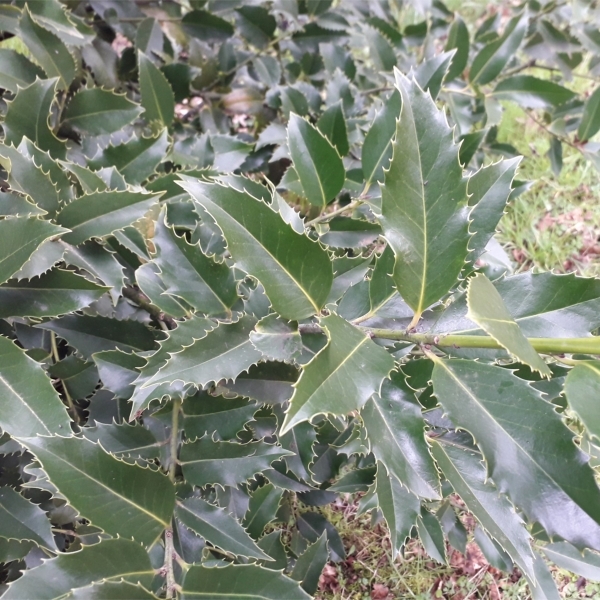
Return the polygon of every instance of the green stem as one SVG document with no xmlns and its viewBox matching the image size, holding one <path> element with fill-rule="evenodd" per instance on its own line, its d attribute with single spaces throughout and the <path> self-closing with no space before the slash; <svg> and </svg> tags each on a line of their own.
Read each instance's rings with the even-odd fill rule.
<svg viewBox="0 0 600 600">
<path fill-rule="evenodd" d="M 165 546 L 164 569 L 166 573 L 166 598 L 171 599 L 175 597 L 175 591 L 177 586 L 174 571 L 174 560 L 177 556 L 174 548 L 173 539 L 173 529 L 170 527 L 165 530 Z M 171 429 L 170 438 L 170 460 L 168 472 L 169 479 L 174 483 L 176 474 L 177 459 L 179 420 L 179 416 L 181 404 L 181 400 L 177 398 L 173 400 Z"/>
<path fill-rule="evenodd" d="M 339 215 L 349 210 L 353 210 L 362 204 L 364 200 L 357 199 L 337 209 L 330 212 L 327 212 L 309 221 L 304 225 L 311 226 L 334 217 Z"/>
<path fill-rule="evenodd" d="M 360 327 L 364 331 L 373 337 L 435 346 L 441 347 L 496 349 L 503 349 L 503 346 L 490 336 L 448 334 L 429 334 L 409 333 L 404 330 L 396 330 Z M 527 338 L 535 350 L 544 354 L 600 354 L 600 337 L 595 336 L 586 338 Z"/>
</svg>

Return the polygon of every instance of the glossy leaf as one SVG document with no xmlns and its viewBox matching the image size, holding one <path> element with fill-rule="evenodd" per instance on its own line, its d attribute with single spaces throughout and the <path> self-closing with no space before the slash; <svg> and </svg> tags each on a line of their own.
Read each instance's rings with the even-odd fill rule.
<svg viewBox="0 0 600 600">
<path fill-rule="evenodd" d="M 600 441 L 600 417 L 596 401 L 600 384 L 600 361 L 578 361 L 575 367 L 568 374 L 565 383 L 564 390 L 570 409 L 574 411 L 577 416 L 583 424 L 590 435 Z"/>
<path fill-rule="evenodd" d="M 522 106 L 529 108 L 549 108 L 560 105 L 573 99 L 576 95 L 574 92 L 556 83 L 527 75 L 515 75 L 504 79 L 497 84 L 492 94 L 500 100 L 510 100 L 515 102 Z"/>
<path fill-rule="evenodd" d="M 313 205 L 324 207 L 335 198 L 342 188 L 345 180 L 345 170 L 341 159 L 337 151 L 326 137 L 307 121 L 295 114 L 291 114 L 288 126 L 288 145 L 293 164 L 307 199 Z"/>
<path fill-rule="evenodd" d="M 37 218 L 21 217 L 0 220 L 0 282 L 4 283 L 17 273 L 27 262 L 42 243 L 51 238 L 59 236 L 69 230 L 49 222 Z"/>
<path fill-rule="evenodd" d="M 471 66 L 469 76 L 471 82 L 479 85 L 483 85 L 488 83 L 495 79 L 501 72 L 519 47 L 527 29 L 527 19 L 526 15 L 517 15 L 508 22 L 501 37 L 483 47 L 475 57 Z"/>
<path fill-rule="evenodd" d="M 468 317 L 477 324 L 521 362 L 528 365 L 533 369 L 549 377 L 551 372 L 548 366 L 534 349 L 508 311 L 498 291 L 484 274 L 478 274 L 469 280 L 467 292 Z"/>
<path fill-rule="evenodd" d="M 458 149 L 444 115 L 437 108 L 432 99 L 421 91 L 416 83 L 396 72 L 397 85 L 402 95 L 402 108 L 393 145 L 394 152 L 382 191 L 382 216 L 381 221 L 385 236 L 394 251 L 396 261 L 393 274 L 396 287 L 417 318 L 424 310 L 443 296 L 455 282 L 467 256 L 468 231 L 466 185 L 458 159 Z"/>
<path fill-rule="evenodd" d="M 266 526 L 270 523 L 275 520 L 282 499 L 283 491 L 268 483 L 256 489 L 250 498 L 249 507 L 244 517 L 243 524 L 248 533 L 255 539 L 259 539 L 262 535 Z"/>
<path fill-rule="evenodd" d="M 302 340 L 296 323 L 283 321 L 275 315 L 268 315 L 257 323 L 255 329 L 250 335 L 250 339 L 255 348 L 268 358 L 272 360 L 289 361 L 296 359 L 302 354 Z"/>
<path fill-rule="evenodd" d="M 305 366 L 298 382 L 281 430 L 282 435 L 299 423 L 309 420 L 320 414 L 331 414 L 342 415 L 361 408 L 373 393 L 378 393 L 384 380 L 388 377 L 394 365 L 392 357 L 382 348 L 378 346 L 366 335 L 333 313 L 328 317 L 322 318 L 321 323 L 329 338 L 327 346 L 322 350 Z M 363 375 L 359 380 L 351 375 L 359 370 Z"/>
<path fill-rule="evenodd" d="M 507 369 L 464 360 L 436 360 L 432 380 L 435 394 L 454 424 L 469 431 L 476 438 L 488 465 L 488 472 L 502 493 L 506 493 L 530 519 L 539 522 L 551 536 L 557 535 L 579 547 L 600 547 L 600 494 L 585 455 L 574 446 L 571 431 L 565 426 L 551 404 L 543 400 L 540 393 Z"/>
<path fill-rule="evenodd" d="M 190 245 L 184 237 L 178 236 L 173 229 L 167 226 L 164 213 L 161 213 L 155 227 L 153 240 L 156 250 L 154 262 L 160 270 L 160 276 L 165 285 L 165 291 L 184 300 L 198 311 L 210 315 L 228 314 L 238 298 L 235 281 L 232 270 L 223 262 L 219 263 L 204 254 L 198 245 Z"/>
<path fill-rule="evenodd" d="M 78 130 L 91 135 L 109 134 L 119 130 L 137 118 L 142 111 L 140 107 L 123 95 L 116 94 L 110 91 L 97 88 L 81 90 L 72 98 L 66 108 L 62 122 Z"/>
<path fill-rule="evenodd" d="M 69 501 L 70 505 L 83 516 L 111 535 L 134 539 L 147 546 L 151 545 L 168 525 L 176 501 L 174 487 L 167 477 L 159 472 L 124 463 L 107 453 L 99 446 L 85 439 L 54 437 L 25 438 L 23 442 L 36 457 L 50 480 Z"/>
<path fill-rule="evenodd" d="M 364 140 L 362 156 L 362 166 L 366 189 L 375 181 L 382 181 L 384 171 L 388 166 L 393 153 L 392 140 L 396 131 L 396 122 L 400 115 L 402 98 L 398 91 L 394 90 L 373 122 Z"/>
<path fill-rule="evenodd" d="M 378 505 L 388 526 L 391 542 L 393 559 L 397 557 L 417 520 L 420 509 L 420 503 L 417 497 L 404 488 L 397 478 L 388 474 L 383 465 L 379 464 L 377 469 L 376 488 Z"/>
<path fill-rule="evenodd" d="M 58 600 L 73 591 L 96 582 L 113 580 L 117 582 L 121 580 L 151 584 L 154 572 L 148 555 L 139 543 L 124 539 L 115 539 L 88 546 L 76 552 L 62 553 L 34 569 L 29 570 L 19 579 L 11 584 L 3 597 L 8 599 L 37 598 L 41 600 Z"/>
<path fill-rule="evenodd" d="M 321 573 L 327 561 L 328 557 L 327 537 L 324 531 L 319 538 L 304 551 L 298 558 L 290 575 L 291 578 L 300 582 L 303 589 L 310 595 L 314 595 L 317 590 Z"/>
<path fill-rule="evenodd" d="M 10 486 L 0 487 L 0 537 L 9 540 L 29 540 L 51 551 L 56 551 L 56 545 L 53 537 L 49 520 L 42 509 L 25 498 Z"/>
<path fill-rule="evenodd" d="M 167 362 L 147 381 L 142 384 L 142 388 L 179 381 L 203 386 L 212 381 L 216 382 L 222 379 L 235 379 L 241 372 L 246 370 L 262 358 L 262 354 L 255 349 L 250 340 L 249 335 L 256 321 L 250 316 L 246 316 L 234 323 L 222 323 L 203 337 L 170 356 Z"/>
<path fill-rule="evenodd" d="M 268 560 L 268 556 L 258 548 L 246 531 L 233 516 L 229 515 L 226 511 L 199 498 L 189 498 L 177 503 L 175 514 L 181 520 L 184 525 L 209 542 L 227 552 L 235 555 Z"/>
<path fill-rule="evenodd" d="M 167 79 L 163 74 L 141 50 L 138 54 L 139 60 L 139 74 L 141 98 L 141 104 L 145 111 L 144 116 L 148 122 L 158 121 L 165 126 L 169 126 L 173 119 L 175 102 L 172 89 Z"/>
<path fill-rule="evenodd" d="M 371 451 L 379 462 L 384 465 L 389 475 L 396 477 L 409 491 L 420 497 L 434 499 L 439 498 L 439 484 L 437 472 L 424 436 L 424 422 L 419 408 L 414 399 L 414 395 L 406 383 L 402 372 L 393 372 L 390 380 L 384 382 L 380 394 L 375 394 L 364 406 L 361 413 Z"/>
<path fill-rule="evenodd" d="M 181 185 L 212 217 L 223 232 L 229 251 L 239 267 L 260 281 L 274 309 L 284 318 L 291 320 L 306 318 L 319 312 L 327 297 L 333 280 L 332 268 L 328 255 L 318 244 L 299 234 L 268 206 L 250 195 L 218 184 L 205 184 L 185 177 Z M 308 261 L 312 265 L 310 270 L 303 268 Z"/>
<path fill-rule="evenodd" d="M 0 428 L 15 437 L 23 437 L 58 434 L 70 435 L 69 419 L 65 408 L 40 364 L 32 359 L 12 341 L 5 337 L 0 336 L 0 385 L 1 393 Z"/>
<path fill-rule="evenodd" d="M 446 51 L 457 49 L 451 61 L 450 67 L 446 76 L 446 81 L 452 81 L 461 75 L 467 66 L 469 54 L 469 32 L 464 20 L 456 14 L 448 33 L 448 37 L 445 48 Z"/>
<path fill-rule="evenodd" d="M 57 216 L 57 223 L 72 230 L 62 238 L 70 244 L 77 245 L 91 238 L 101 238 L 127 226 L 142 218 L 145 214 L 156 201 L 158 197 L 141 192 L 120 191 L 105 191 L 103 192 L 95 192 L 76 199 L 61 210 Z"/>
<path fill-rule="evenodd" d="M 7 89 L 16 94 L 19 88 L 24 88 L 33 83 L 37 77 L 41 78 L 43 74 L 42 70 L 24 56 L 16 51 L 4 48 L 0 48 L 0 87 Z"/>
<path fill-rule="evenodd" d="M 185 575 L 182 584 L 181 600 L 190 600 L 201 596 L 212 597 L 218 596 L 235 597 L 242 595 L 249 600 L 280 600 L 284 598 L 288 600 L 307 600 L 311 597 L 302 589 L 298 583 L 278 572 L 255 565 L 229 565 L 221 568 L 210 568 L 203 566 L 192 566 Z M 253 583 L 249 590 L 249 582 Z"/>
<path fill-rule="evenodd" d="M 481 461 L 481 456 L 474 452 L 457 447 L 449 443 L 443 443 L 443 438 L 440 443 L 433 443 L 432 451 L 437 463 L 445 476 L 470 511 L 484 528 L 501 546 L 530 578 L 535 579 L 533 564 L 533 555 L 530 543 L 530 537 L 522 521 L 509 501 L 501 495 L 491 482 L 486 482 L 485 468 Z"/>
<path fill-rule="evenodd" d="M 317 124 L 319 130 L 336 148 L 341 156 L 345 156 L 349 150 L 348 136 L 346 122 L 341 101 L 333 105 L 323 112 Z"/>
<path fill-rule="evenodd" d="M 600 581 L 600 557 L 598 554 L 588 551 L 581 552 L 570 544 L 566 542 L 559 542 L 542 547 L 544 554 L 555 564 L 561 568 L 572 572 L 582 577 L 596 581 Z"/>
<path fill-rule="evenodd" d="M 600 129 L 600 87 L 598 87 L 585 102 L 583 113 L 580 124 L 577 131 L 578 138 L 582 141 L 587 141 L 597 133 Z"/>
<path fill-rule="evenodd" d="M 160 457 L 161 443 L 152 432 L 140 425 L 114 424 L 97 423 L 95 427 L 86 427 L 83 432 L 84 437 L 92 442 L 97 443 L 107 452 L 118 458 L 141 458 L 149 460 Z"/>
<path fill-rule="evenodd" d="M 203 486 L 209 484 L 215 484 L 235 486 L 245 481 L 257 473 L 269 467 L 272 462 L 290 453 L 276 445 L 271 445 L 261 441 L 244 444 L 214 441 L 210 437 L 206 436 L 195 441 L 184 444 L 181 450 L 180 459 L 184 475 L 188 481 L 198 486 Z"/>
<path fill-rule="evenodd" d="M 0 286 L 0 318 L 5 318 L 18 316 L 37 317 L 55 316 L 68 313 L 85 307 L 97 300 L 106 292 L 107 288 L 101 287 L 72 272 L 58 269 L 53 269 L 47 273 L 28 281 L 21 281 L 11 280 Z"/>
<path fill-rule="evenodd" d="M 67 89 L 75 77 L 76 69 L 75 60 L 66 46 L 58 36 L 36 23 L 27 7 L 23 10 L 19 25 L 19 31 L 24 42 L 42 67 L 49 78 L 58 77 L 58 89 Z"/>
</svg>

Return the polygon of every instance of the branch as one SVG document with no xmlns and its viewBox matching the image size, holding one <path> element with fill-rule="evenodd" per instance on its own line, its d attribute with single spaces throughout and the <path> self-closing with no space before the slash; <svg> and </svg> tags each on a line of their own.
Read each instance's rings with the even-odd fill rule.
<svg viewBox="0 0 600 600">
<path fill-rule="evenodd" d="M 428 345 L 440 347 L 494 349 L 503 350 L 506 349 L 491 337 L 483 335 L 472 335 L 417 333 L 413 333 L 406 330 L 402 330 L 362 327 L 356 327 L 371 337 L 399 341 L 403 341 L 420 345 Z M 600 335 L 584 338 L 526 338 L 535 350 L 544 354 L 600 354 Z M 300 333 L 315 333 L 323 331 L 318 325 L 311 324 L 299 326 Z"/>
<path fill-rule="evenodd" d="M 123 296 L 127 298 L 136 304 L 142 309 L 146 311 L 151 317 L 159 323 L 163 323 L 167 325 L 168 329 L 172 329 L 176 328 L 177 324 L 173 318 L 166 314 L 158 307 L 152 304 L 148 298 L 138 289 L 131 287 L 124 287 L 122 291 Z"/>
</svg>

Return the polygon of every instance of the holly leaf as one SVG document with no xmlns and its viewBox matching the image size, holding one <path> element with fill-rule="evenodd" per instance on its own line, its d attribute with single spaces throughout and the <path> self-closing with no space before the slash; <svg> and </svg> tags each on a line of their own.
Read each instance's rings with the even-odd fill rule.
<svg viewBox="0 0 600 600">
<path fill-rule="evenodd" d="M 466 184 L 458 158 L 458 145 L 454 143 L 452 130 L 448 126 L 444 113 L 437 108 L 431 97 L 423 92 L 415 81 L 410 81 L 397 70 L 396 83 L 402 97 L 402 107 L 393 144 L 393 155 L 382 192 L 382 211 L 381 222 L 385 236 L 394 252 L 396 259 L 393 276 L 396 287 L 405 301 L 415 312 L 413 326 L 423 311 L 443 296 L 455 282 L 464 264 L 469 236 Z"/>
<path fill-rule="evenodd" d="M 305 235 L 296 233 L 293 228 L 282 219 L 280 215 L 263 202 L 244 192 L 217 184 L 207 184 L 185 176 L 180 184 L 212 217 L 222 231 L 233 259 L 240 268 L 260 281 L 274 309 L 285 319 L 296 320 L 309 317 L 319 312 L 327 299 L 333 280 L 332 266 L 327 252 Z M 307 263 L 311 264 L 311 270 L 304 268 Z"/>
<path fill-rule="evenodd" d="M 164 75 L 143 52 L 139 51 L 138 54 L 139 76 L 141 99 L 141 104 L 144 109 L 144 116 L 148 122 L 159 121 L 163 126 L 168 127 L 173 120 L 174 116 L 175 101 L 173 91 L 167 79 Z"/>
<path fill-rule="evenodd" d="M 394 360 L 382 347 L 378 346 L 366 335 L 337 315 L 333 314 L 320 320 L 321 324 L 329 338 L 328 344 L 303 369 L 292 398 L 281 429 L 282 436 L 299 423 L 309 420 L 319 414 L 330 414 L 343 415 L 353 410 L 360 409 L 373 393 L 378 393 L 384 380 L 388 377 L 394 365 Z M 356 378 L 352 374 L 361 371 L 361 378 Z"/>
<path fill-rule="evenodd" d="M 600 441 L 600 417 L 595 399 L 597 398 L 597 393 L 600 388 L 600 361 L 578 361 L 575 367 L 568 374 L 565 382 L 564 391 L 570 408 L 574 412 L 585 427 L 590 435 Z"/>
</svg>

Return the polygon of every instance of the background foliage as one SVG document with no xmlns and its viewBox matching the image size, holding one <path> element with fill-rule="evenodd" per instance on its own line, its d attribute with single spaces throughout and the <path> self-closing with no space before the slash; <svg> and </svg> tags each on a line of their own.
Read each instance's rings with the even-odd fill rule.
<svg viewBox="0 0 600 600">
<path fill-rule="evenodd" d="M 444 564 L 450 548 L 466 551 L 465 514 L 475 518 L 474 538 L 491 566 L 510 572 L 516 565 L 535 598 L 558 598 L 547 561 L 590 579 L 600 579 L 600 494 L 597 484 L 600 432 L 598 416 L 600 283 L 595 279 L 548 273 L 510 274 L 511 265 L 493 237 L 505 207 L 531 184 L 514 178 L 520 161 L 516 147 L 497 137 L 505 109 L 519 105 L 546 132 L 552 169 L 561 172 L 564 148 L 599 168 L 600 90 L 580 85 L 598 75 L 600 56 L 597 7 L 592 2 L 529 2 L 493 12 L 475 29 L 440 2 L 281 0 L 270 1 L 47 1 L 0 3 L 2 113 L 0 239 L 0 555 L 5 598 L 133 598 L 255 595 L 264 598 L 307 598 L 315 593 L 323 567 L 347 557 L 340 535 L 322 508 L 352 493 L 360 498 L 356 510 L 386 524 L 392 558 L 402 555 L 409 538 L 418 536 L 430 558 Z"/>
</svg>

